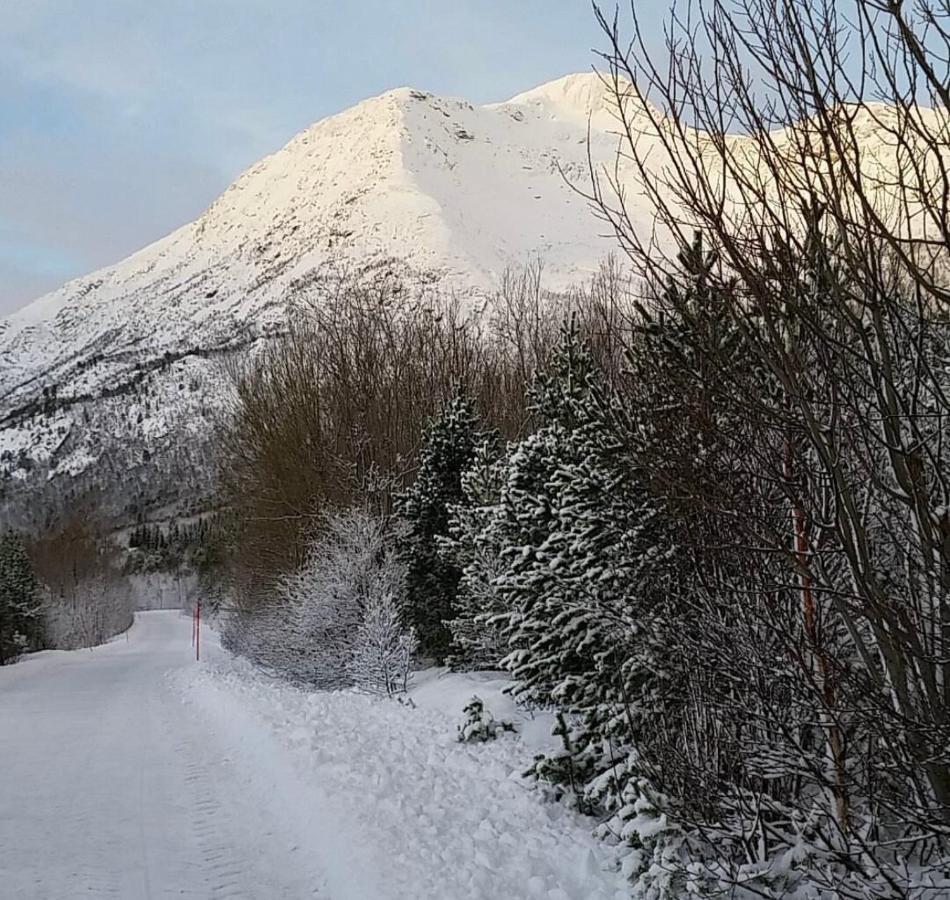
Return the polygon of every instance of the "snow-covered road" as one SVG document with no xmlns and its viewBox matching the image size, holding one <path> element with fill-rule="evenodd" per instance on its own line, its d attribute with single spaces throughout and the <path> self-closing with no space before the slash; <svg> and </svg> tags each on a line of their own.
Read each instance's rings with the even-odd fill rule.
<svg viewBox="0 0 950 900">
<path fill-rule="evenodd" d="M 190 644 L 190 620 L 174 611 L 140 612 L 130 633 L 92 651 L 44 652 L 0 670 L 0 900 L 48 898 L 206 898 L 368 900 L 614 900 L 629 896 L 604 846 L 591 837 L 591 823 L 559 804 L 545 804 L 518 776 L 531 756 L 528 731 L 542 722 L 522 722 L 524 735 L 483 745 L 460 744 L 454 739 L 458 712 L 472 689 L 503 702 L 490 681 L 466 681 L 466 676 L 431 674 L 415 695 L 417 708 L 359 695 L 305 692 L 270 678 L 222 650 L 210 631 L 197 665 Z"/>
<path fill-rule="evenodd" d="M 42 653 L 0 671 L 0 895 L 4 898 L 122 898 L 302 898 L 323 895 L 321 875 L 310 866 L 266 805 L 258 805 L 245 789 L 247 773 L 240 771 L 216 731 L 204 724 L 167 676 L 168 671 L 195 664 L 190 642 L 191 621 L 175 612 L 140 613 L 130 634 L 92 651 Z"/>
</svg>

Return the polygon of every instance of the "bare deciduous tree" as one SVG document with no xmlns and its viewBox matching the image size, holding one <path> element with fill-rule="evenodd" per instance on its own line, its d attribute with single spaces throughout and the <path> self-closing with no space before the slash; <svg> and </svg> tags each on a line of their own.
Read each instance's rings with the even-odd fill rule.
<svg viewBox="0 0 950 900">
<path fill-rule="evenodd" d="M 681 392 L 668 411 L 683 420 L 654 424 L 654 483 L 681 517 L 697 560 L 697 580 L 682 598 L 710 639 L 690 635 L 689 650 L 704 661 L 684 688 L 682 720 L 666 742 L 658 775 L 681 792 L 707 779 L 712 806 L 683 814 L 734 817 L 728 829 L 752 861 L 787 843 L 796 818 L 815 808 L 809 840 L 850 872 L 873 872 L 885 893 L 907 893 L 900 870 L 907 852 L 932 861 L 946 855 L 950 810 L 950 462 L 945 441 L 950 415 L 950 269 L 950 114 L 950 10 L 945 3 L 811 0 L 708 2 L 675 6 L 663 55 L 650 50 L 633 2 L 629 33 L 620 17 L 597 13 L 608 42 L 603 78 L 615 108 L 622 144 L 615 167 L 592 170 L 591 200 L 645 278 L 662 289 L 644 314 L 651 322 L 675 321 L 684 326 L 679 356 L 670 353 L 665 394 L 651 392 L 643 345 L 630 347 L 641 382 L 627 387 L 643 408 Z M 683 269 L 669 249 L 692 247 L 698 230 L 711 253 Z M 639 212 L 645 206 L 655 214 L 656 228 L 645 233 Z M 729 348 L 741 344 L 742 364 Z"/>
</svg>

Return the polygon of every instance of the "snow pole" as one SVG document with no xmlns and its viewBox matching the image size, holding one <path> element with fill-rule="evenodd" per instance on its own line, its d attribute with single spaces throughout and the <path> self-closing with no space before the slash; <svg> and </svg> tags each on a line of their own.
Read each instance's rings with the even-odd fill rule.
<svg viewBox="0 0 950 900">
<path fill-rule="evenodd" d="M 201 608 L 200 599 L 196 601 L 195 614 L 195 639 L 196 661 L 200 661 L 200 612 Z"/>
</svg>

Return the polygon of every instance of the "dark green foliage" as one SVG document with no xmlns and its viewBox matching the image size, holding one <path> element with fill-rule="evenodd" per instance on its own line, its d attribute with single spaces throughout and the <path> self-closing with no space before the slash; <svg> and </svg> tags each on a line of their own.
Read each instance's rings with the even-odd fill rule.
<svg viewBox="0 0 950 900">
<path fill-rule="evenodd" d="M 413 484 L 399 499 L 397 506 L 400 517 L 407 524 L 402 546 L 402 556 L 407 569 L 407 614 L 418 637 L 420 655 L 443 661 L 449 652 L 451 636 L 445 623 L 454 617 L 456 596 L 461 572 L 452 560 L 439 552 L 438 539 L 449 535 L 449 508 L 462 500 L 461 478 L 472 462 L 479 439 L 478 420 L 470 399 L 458 391 L 438 417 L 430 422 L 420 456 L 417 475 Z"/>
<path fill-rule="evenodd" d="M 173 522 L 168 526 L 140 521 L 131 531 L 128 538 L 129 556 L 125 567 L 128 573 L 164 571 L 189 571 L 197 573 L 208 587 L 223 567 L 230 534 L 230 522 L 227 516 L 216 514 L 183 523 Z"/>
<path fill-rule="evenodd" d="M 548 370 L 537 377 L 530 407 L 538 428 L 511 451 L 499 502 L 505 535 L 503 572 L 493 582 L 506 612 L 497 618 L 511 650 L 504 663 L 516 680 L 515 693 L 522 701 L 559 709 L 563 752 L 538 759 L 533 771 L 538 778 L 560 784 L 573 793 L 580 808 L 589 809 L 593 802 L 586 794 L 588 786 L 606 772 L 614 772 L 632 751 L 645 721 L 659 712 L 666 672 L 662 621 L 672 544 L 661 518 L 645 492 L 643 474 L 612 426 L 617 404 L 598 376 L 590 355 L 572 327 L 567 326 Z M 616 805 L 625 784 L 618 782 L 604 806 Z"/>
<path fill-rule="evenodd" d="M 507 470 L 507 459 L 494 435 L 480 441 L 469 469 L 462 475 L 462 500 L 450 507 L 449 536 L 439 541 L 439 549 L 461 572 L 456 595 L 455 617 L 446 623 L 453 638 L 448 664 L 457 671 L 500 668 L 507 651 L 507 643 L 494 620 L 506 611 L 494 581 L 503 570 L 502 553 L 506 543 L 504 521 L 501 515 L 500 496 Z"/>
<path fill-rule="evenodd" d="M 38 586 L 33 567 L 21 538 L 16 532 L 7 531 L 0 538 L 0 665 L 14 661 L 21 653 L 41 648 L 43 641 L 43 620 Z"/>
</svg>

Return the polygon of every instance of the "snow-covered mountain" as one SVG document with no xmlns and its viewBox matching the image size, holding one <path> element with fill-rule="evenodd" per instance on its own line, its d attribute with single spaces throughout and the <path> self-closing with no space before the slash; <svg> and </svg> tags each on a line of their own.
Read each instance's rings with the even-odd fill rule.
<svg viewBox="0 0 950 900">
<path fill-rule="evenodd" d="M 0 322 L 0 498 L 3 478 L 83 472 L 97 462 L 124 473 L 136 459 L 191 455 L 209 430 L 208 417 L 221 400 L 219 359 L 280 329 L 288 302 L 330 263 L 363 266 L 390 261 L 459 293 L 489 293 L 505 270 L 541 258 L 548 289 L 585 281 L 616 244 L 573 185 L 587 184 L 590 163 L 613 163 L 619 144 L 611 95 L 596 74 L 569 75 L 500 103 L 480 106 L 407 88 L 391 91 L 315 124 L 240 176 L 199 218 L 117 264 L 73 281 Z M 650 230 L 654 221 L 632 182 L 625 199 L 636 224 Z M 869 131 L 868 148 L 887 148 L 876 126 Z M 664 156 L 655 145 L 649 163 L 662 170 Z M 656 142 L 647 117 L 640 140 Z"/>
<path fill-rule="evenodd" d="M 241 175 L 199 218 L 117 264 L 71 282 L 0 322 L 0 463 L 8 474 L 38 466 L 52 474 L 81 471 L 99 458 L 110 443 L 162 450 L 162 444 L 205 429 L 201 411 L 215 404 L 215 358 L 279 328 L 287 300 L 329 260 L 364 264 L 392 259 L 457 291 L 488 292 L 506 268 L 542 258 L 549 287 L 583 280 L 613 248 L 601 225 L 567 181 L 583 181 L 588 170 L 588 120 L 594 158 L 610 160 L 618 148 L 608 95 L 595 74 L 569 76 L 495 105 L 479 106 L 406 88 L 388 92 L 315 124 Z"/>
</svg>

